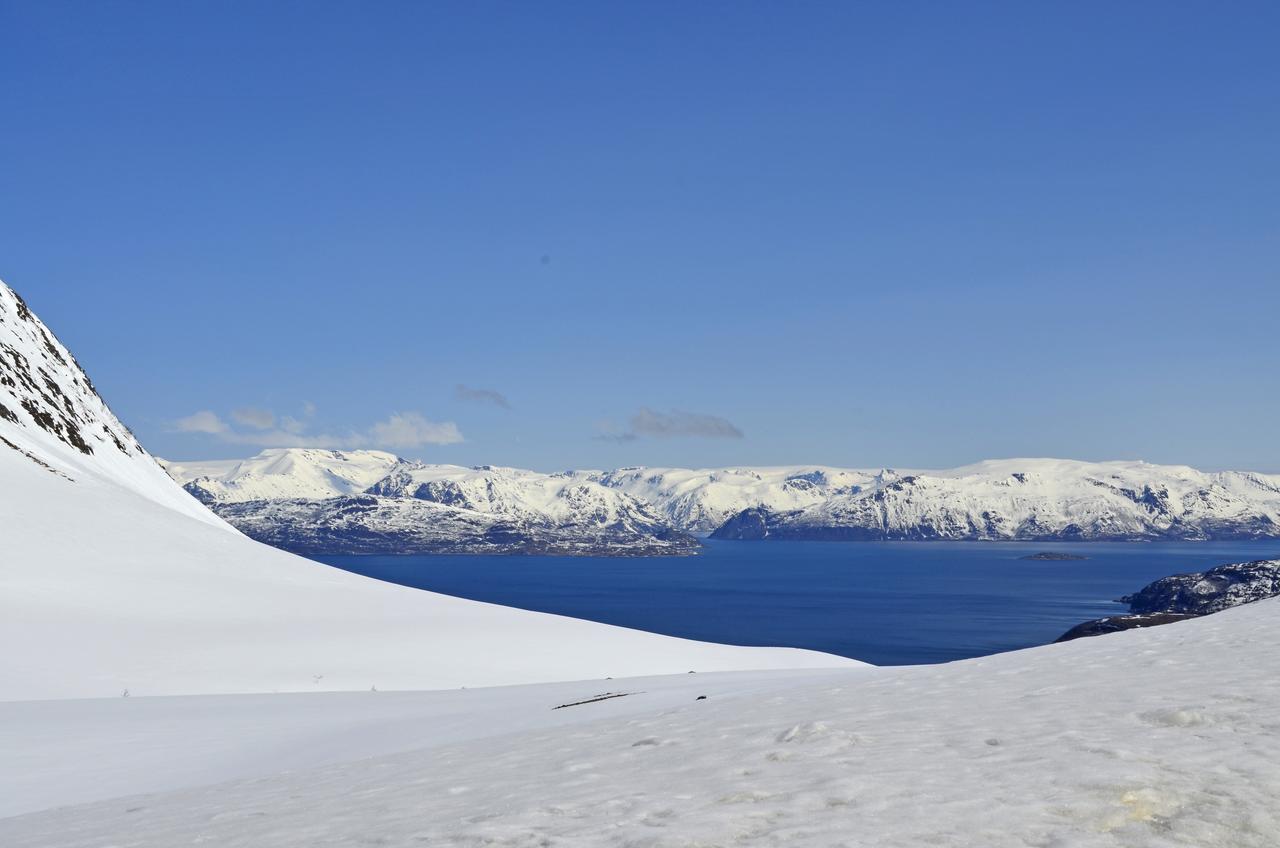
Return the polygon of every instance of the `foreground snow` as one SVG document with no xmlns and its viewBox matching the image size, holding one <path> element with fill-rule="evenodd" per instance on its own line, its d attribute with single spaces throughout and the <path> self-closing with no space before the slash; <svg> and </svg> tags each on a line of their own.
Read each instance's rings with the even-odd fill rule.
<svg viewBox="0 0 1280 848">
<path fill-rule="evenodd" d="M 484 712 L 488 737 L 461 740 L 442 727 L 445 745 L 421 751 L 432 731 L 396 719 L 402 752 L 202 787 L 43 811 L 0 821 L 0 843 L 29 846 L 169 846 L 198 843 L 225 846 L 425 845 L 440 846 L 903 846 L 1197 846 L 1201 848 L 1274 848 L 1280 837 L 1280 676 L 1275 675 L 1280 604 L 1265 600 L 1203 619 L 942 666 L 829 672 L 819 681 L 793 680 L 773 691 L 711 693 L 710 697 L 639 714 L 618 713 L 626 698 L 568 708 L 567 726 L 528 725 L 530 713 L 551 716 L 548 697 L 510 703 L 508 716 Z M 116 734 L 123 792 L 130 791 L 137 760 L 127 724 Z M 232 747 L 257 752 L 261 740 L 248 734 Z M 343 744 L 331 735 L 317 734 L 317 748 Z M 607 689 L 631 691 L 633 683 L 614 680 Z M 152 705 L 98 705 L 116 712 Z"/>
<path fill-rule="evenodd" d="M 606 718 L 616 719 L 687 705 L 700 696 L 717 698 L 778 692 L 803 684 L 846 679 L 847 669 L 756 672 L 730 672 L 417 692 L 366 692 L 122 698 L 0 702 L 0 818 L 43 809 L 148 792 L 157 792 L 294 770 L 532 730 L 542 730 Z M 610 692 L 623 695 L 570 708 L 559 705 L 579 703 Z"/>
</svg>

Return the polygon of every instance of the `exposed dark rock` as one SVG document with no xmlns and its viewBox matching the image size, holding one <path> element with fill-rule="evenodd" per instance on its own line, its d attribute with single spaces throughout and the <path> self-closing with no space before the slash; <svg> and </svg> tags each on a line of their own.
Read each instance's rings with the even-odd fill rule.
<svg viewBox="0 0 1280 848">
<path fill-rule="evenodd" d="M 1157 580 L 1135 593 L 1121 598 L 1136 613 L 1170 612 L 1203 615 L 1280 594 L 1280 560 L 1261 560 L 1250 562 L 1222 565 L 1204 572 L 1175 575 Z"/>
<path fill-rule="evenodd" d="M 1157 580 L 1135 593 L 1122 597 L 1120 601 L 1129 605 L 1131 614 L 1103 618 L 1077 625 L 1056 641 L 1062 641 L 1143 627 L 1157 626 L 1215 613 L 1236 606 L 1280 595 L 1280 559 L 1227 564 L 1202 572 L 1175 575 Z"/>
<path fill-rule="evenodd" d="M 1189 614 L 1171 613 L 1147 613 L 1112 616 L 1083 623 L 1072 628 L 1055 641 L 1064 642 L 1080 638 L 1107 634 L 1132 629 L 1157 626 L 1197 617 Z"/>
</svg>

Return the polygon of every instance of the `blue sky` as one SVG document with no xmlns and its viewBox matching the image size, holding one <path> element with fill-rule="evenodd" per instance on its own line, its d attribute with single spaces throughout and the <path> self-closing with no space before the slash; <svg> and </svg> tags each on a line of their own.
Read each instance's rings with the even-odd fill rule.
<svg viewBox="0 0 1280 848">
<path fill-rule="evenodd" d="M 6 127 L 0 135 L 0 276 L 20 291 L 80 358 L 116 411 L 155 454 L 182 459 L 247 455 L 270 443 L 382 446 L 432 461 L 561 467 L 814 463 L 935 468 L 998 456 L 1046 455 L 1280 470 L 1280 50 L 1280 5 L 1197 3 L 24 3 L 0 2 L 0 80 Z"/>
</svg>

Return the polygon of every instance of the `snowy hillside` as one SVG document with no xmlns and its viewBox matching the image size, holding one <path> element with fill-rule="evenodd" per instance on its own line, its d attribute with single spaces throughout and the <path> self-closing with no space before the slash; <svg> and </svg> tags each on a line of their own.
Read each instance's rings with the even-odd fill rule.
<svg viewBox="0 0 1280 848">
<path fill-rule="evenodd" d="M 1275 674 L 1280 633 L 1280 601 L 1267 600 L 1187 622 L 944 665 L 827 672 L 823 676 L 718 680 L 702 676 L 416 695 L 361 694 L 284 696 L 284 703 L 261 698 L 111 700 L 61 705 L 0 705 L 0 726 L 13 728 L 11 784 L 16 810 L 50 809 L 0 820 L 0 843 L 31 848 L 157 848 L 193 844 L 296 848 L 324 845 L 786 846 L 790 848 L 959 846 L 989 848 L 1272 848 L 1280 842 L 1280 677 Z M 553 709 L 607 691 L 625 697 Z M 70 733 L 80 742 L 63 748 L 53 743 Z"/>
<path fill-rule="evenodd" d="M 157 694 L 437 688 L 707 670 L 848 665 L 850 661 L 811 652 L 711 645 L 456 599 L 363 578 L 260 545 L 236 532 L 175 484 L 107 409 L 69 353 L 6 286 L 0 283 L 0 404 L 0 582 L 0 643 L 11 647 L 0 655 L 0 700 Z"/>
<path fill-rule="evenodd" d="M 1017 459 L 985 462 L 952 470 L 896 474 L 881 471 L 868 486 L 834 493 L 815 503 L 787 511 L 766 506 L 743 511 L 715 530 L 714 537 L 736 539 L 789 539 L 1112 540 L 1262 538 L 1280 537 L 1280 476 L 1230 471 L 1207 473 L 1184 466 L 1163 466 L 1137 462 L 1094 463 L 1049 459 Z"/>
</svg>

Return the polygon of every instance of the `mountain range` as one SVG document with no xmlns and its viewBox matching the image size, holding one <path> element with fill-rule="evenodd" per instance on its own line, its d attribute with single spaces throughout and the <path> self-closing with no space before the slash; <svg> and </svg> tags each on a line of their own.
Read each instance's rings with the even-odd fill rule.
<svg viewBox="0 0 1280 848">
<path fill-rule="evenodd" d="M 696 537 L 743 540 L 1140 541 L 1280 538 L 1280 475 L 1233 471 L 1203 472 L 1186 466 L 1028 458 L 990 461 L 944 471 L 864 470 L 817 466 L 699 469 L 629 467 L 608 471 L 568 471 L 549 474 L 513 468 L 428 465 L 376 451 L 272 449 L 244 461 L 165 463 L 168 470 L 188 491 L 249 536 L 300 553 L 538 553 L 605 555 L 689 554 L 697 551 Z"/>
<path fill-rule="evenodd" d="M 343 451 L 304 449 L 271 449 L 240 462 L 165 463 L 167 470 L 193 495 L 252 538 L 305 555 L 343 553 L 360 554 L 461 553 L 591 555 L 678 555 L 696 552 L 699 544 L 691 535 L 672 528 L 659 511 L 626 492 L 574 473 L 547 474 L 510 468 L 427 465 L 377 451 Z"/>
</svg>

